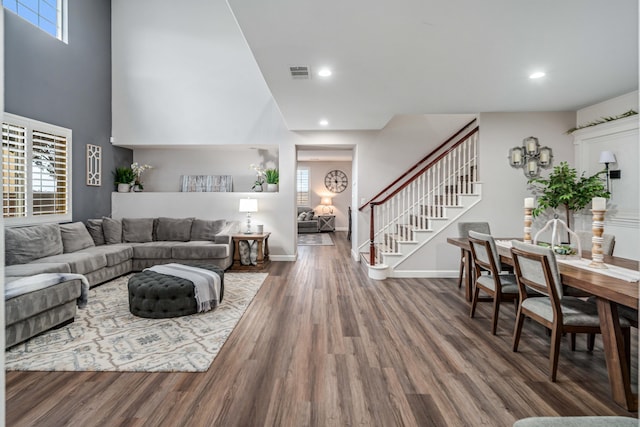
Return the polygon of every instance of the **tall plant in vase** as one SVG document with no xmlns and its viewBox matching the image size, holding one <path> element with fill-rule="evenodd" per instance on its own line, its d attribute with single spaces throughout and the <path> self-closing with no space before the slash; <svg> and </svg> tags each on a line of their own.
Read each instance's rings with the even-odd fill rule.
<svg viewBox="0 0 640 427">
<path fill-rule="evenodd" d="M 602 171 L 586 178 L 583 172 L 579 177 L 575 168 L 570 168 L 567 162 L 562 162 L 556 166 L 548 178 L 534 178 L 528 181 L 532 186 L 534 194 L 537 194 L 537 207 L 531 212 L 534 218 L 543 213 L 547 208 L 558 209 L 563 206 L 568 228 L 571 228 L 571 212 L 582 210 L 596 197 L 610 198 L 610 194 L 606 189 L 600 176 L 607 172 Z"/>
</svg>

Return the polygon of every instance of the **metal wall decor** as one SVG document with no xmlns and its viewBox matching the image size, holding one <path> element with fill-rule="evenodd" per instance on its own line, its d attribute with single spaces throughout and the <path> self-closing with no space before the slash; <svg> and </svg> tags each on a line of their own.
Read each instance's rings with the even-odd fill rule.
<svg viewBox="0 0 640 427">
<path fill-rule="evenodd" d="M 86 185 L 91 186 L 101 186 L 102 157 L 102 147 L 97 145 L 87 144 L 86 147 Z"/>
<path fill-rule="evenodd" d="M 553 157 L 551 148 L 545 146 L 541 148 L 537 138 L 531 136 L 523 140 L 523 145 L 514 147 L 509 150 L 509 163 L 511 167 L 518 168 L 522 168 L 524 173 L 527 178 L 534 178 L 538 177 L 540 173 L 540 169 L 547 169 L 551 166 Z"/>
</svg>

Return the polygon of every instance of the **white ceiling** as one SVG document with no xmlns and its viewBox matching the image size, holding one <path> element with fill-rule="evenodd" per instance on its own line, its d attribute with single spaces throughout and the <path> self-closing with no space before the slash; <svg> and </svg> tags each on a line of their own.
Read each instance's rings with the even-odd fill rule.
<svg viewBox="0 0 640 427">
<path fill-rule="evenodd" d="M 638 89 L 638 0 L 422 0 L 332 0 L 312 1 L 290 0 L 227 0 L 290 130 L 338 129 L 380 129 L 396 114 L 444 114 L 525 111 L 572 111 Z M 333 68 L 333 76 L 325 79 L 315 76 L 308 80 L 295 80 L 290 77 L 289 66 L 308 65 L 313 72 L 324 66 Z M 529 73 L 544 70 L 548 76 L 539 80 L 528 79 Z M 324 117 L 331 123 L 325 128 L 317 123 Z"/>
</svg>

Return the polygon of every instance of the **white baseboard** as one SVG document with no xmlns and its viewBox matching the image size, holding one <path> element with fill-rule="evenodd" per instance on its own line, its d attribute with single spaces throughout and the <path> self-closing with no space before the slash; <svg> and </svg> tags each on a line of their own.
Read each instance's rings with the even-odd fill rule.
<svg viewBox="0 0 640 427">
<path fill-rule="evenodd" d="M 418 270 L 413 271 L 411 270 L 402 270 L 398 271 L 393 271 L 390 273 L 390 277 L 403 278 L 458 278 L 459 271 L 455 270 L 454 271 L 444 270 L 439 271 L 425 270 L 424 271 Z"/>
<path fill-rule="evenodd" d="M 297 259 L 297 255 L 269 255 L 270 260 L 272 261 L 276 261 L 295 262 Z"/>
</svg>

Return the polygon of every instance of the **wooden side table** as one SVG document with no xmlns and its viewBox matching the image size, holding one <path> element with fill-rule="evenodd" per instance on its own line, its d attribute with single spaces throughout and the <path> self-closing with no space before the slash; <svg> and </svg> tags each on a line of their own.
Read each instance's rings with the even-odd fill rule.
<svg viewBox="0 0 640 427">
<path fill-rule="evenodd" d="M 320 215 L 318 216 L 319 224 L 319 231 L 323 232 L 324 231 L 331 231 L 331 232 L 335 231 L 335 215 Z"/>
<path fill-rule="evenodd" d="M 231 236 L 233 241 L 234 249 L 233 263 L 230 270 L 262 270 L 268 266 L 270 262 L 269 255 L 268 239 L 271 233 L 269 232 L 265 232 L 260 234 L 256 233 L 248 234 L 236 234 Z M 240 256 L 239 245 L 240 241 L 257 241 L 257 254 L 256 265 L 248 264 L 249 265 L 242 264 Z"/>
</svg>

